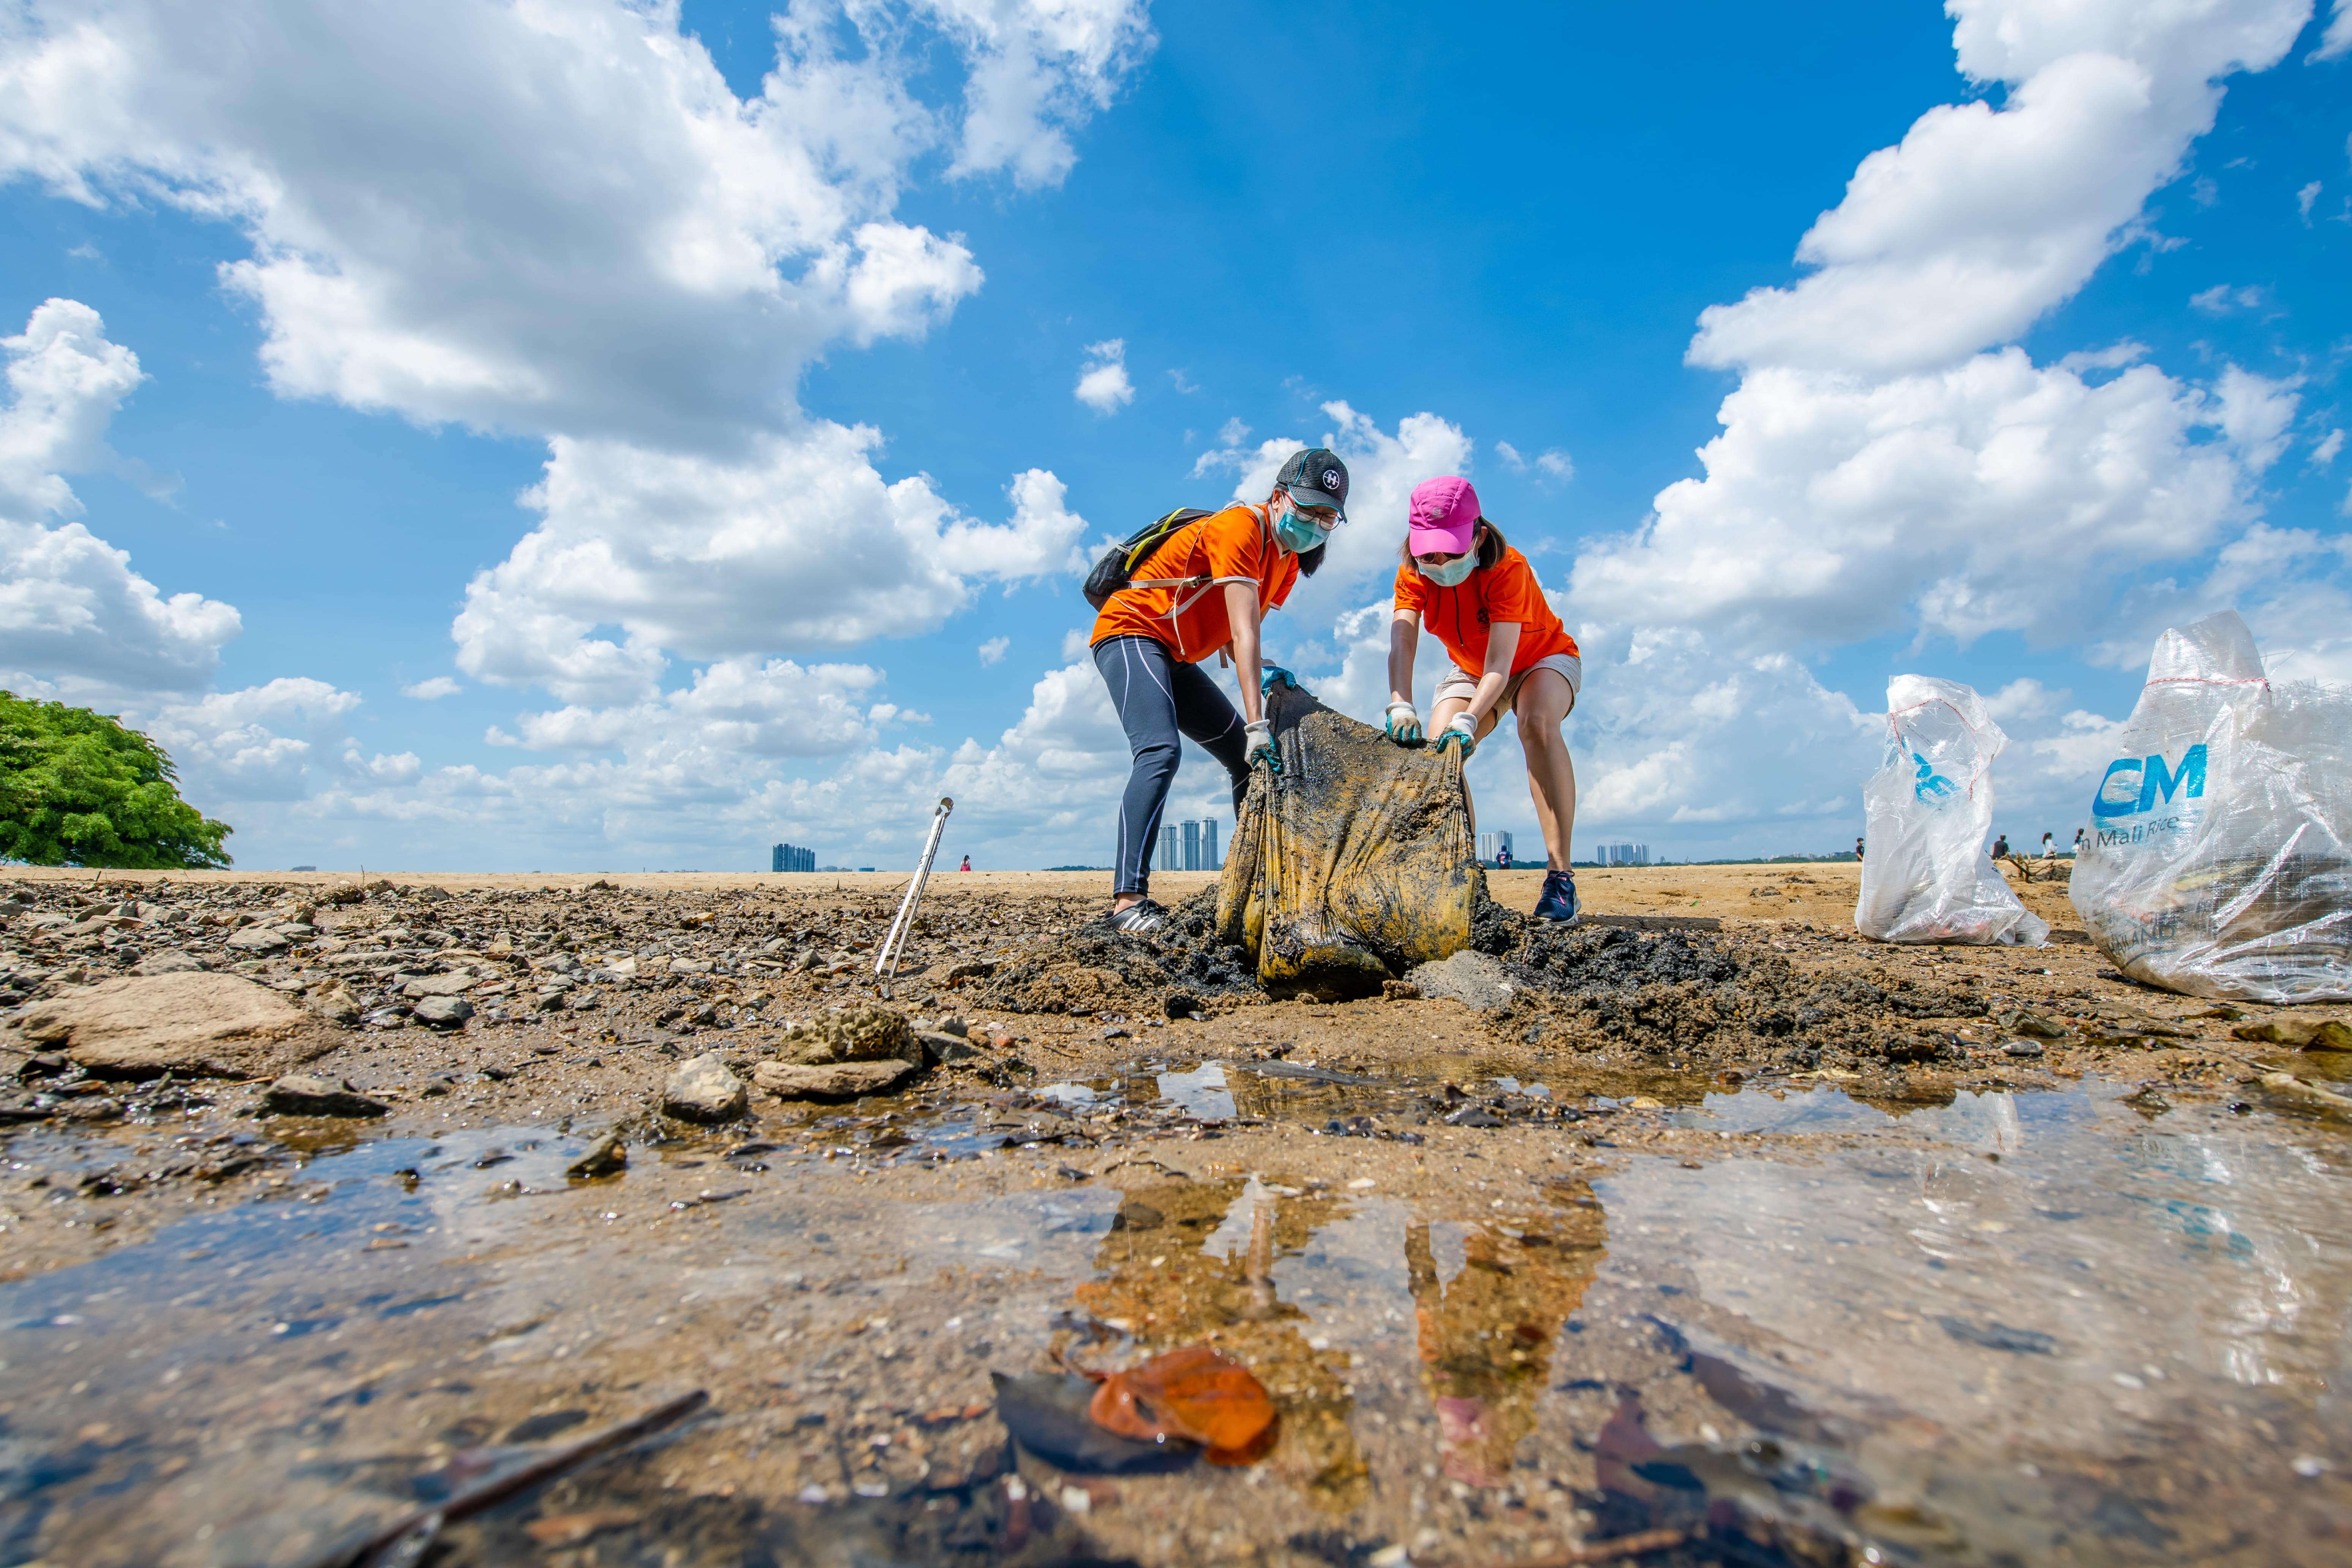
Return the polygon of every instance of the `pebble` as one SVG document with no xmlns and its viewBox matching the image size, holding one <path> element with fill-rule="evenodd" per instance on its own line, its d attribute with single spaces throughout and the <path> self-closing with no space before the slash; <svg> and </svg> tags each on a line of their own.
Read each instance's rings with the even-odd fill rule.
<svg viewBox="0 0 2352 1568">
<path fill-rule="evenodd" d="M 707 1053 L 682 1063 L 668 1078 L 663 1091 L 662 1109 L 669 1115 L 687 1121 L 711 1123 L 731 1121 L 743 1116 L 749 1108 L 749 1092 L 717 1053 Z"/>
<path fill-rule="evenodd" d="M 620 1132 L 616 1131 L 607 1133 L 579 1158 L 565 1168 L 567 1176 L 583 1179 L 594 1179 L 616 1174 L 625 1171 L 627 1163 L 626 1144 Z"/>
<path fill-rule="evenodd" d="M 474 1008 L 467 999 L 457 995 L 437 994 L 426 996 L 415 1004 L 411 1016 L 417 1021 L 433 1026 L 448 1027 L 459 1025 L 474 1015 Z"/>
<path fill-rule="evenodd" d="M 264 1094 L 264 1104 L 269 1110 L 290 1115 L 341 1117 L 375 1117 L 388 1114 L 391 1106 L 357 1091 L 349 1084 L 309 1074 L 287 1074 L 273 1081 Z"/>
</svg>

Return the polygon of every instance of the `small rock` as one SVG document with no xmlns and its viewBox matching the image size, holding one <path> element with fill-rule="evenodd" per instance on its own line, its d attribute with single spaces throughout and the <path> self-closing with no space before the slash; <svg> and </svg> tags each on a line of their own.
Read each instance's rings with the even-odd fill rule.
<svg viewBox="0 0 2352 1568">
<path fill-rule="evenodd" d="M 1123 1026 L 1111 1026 L 1101 1031 L 1101 1037 L 1107 1040 L 1115 1039 L 1132 1038 L 1131 1032 Z"/>
<path fill-rule="evenodd" d="M 386 1007 L 369 1013 L 364 1021 L 369 1027 L 388 1028 L 402 1026 L 406 1021 L 406 1014 L 401 1009 L 394 1007 Z"/>
<path fill-rule="evenodd" d="M 2284 1018 L 2241 1026 L 2231 1030 L 2234 1037 L 2252 1042 L 2275 1044 L 2304 1050 L 2352 1051 L 2352 1026 L 2337 1019 Z"/>
<path fill-rule="evenodd" d="M 310 993 L 304 1005 L 314 1015 L 346 1026 L 355 1023 L 362 1016 L 363 1008 L 358 998 L 342 981 L 335 981 Z"/>
<path fill-rule="evenodd" d="M 1997 1020 L 2000 1026 L 2017 1035 L 2045 1039 L 2063 1039 L 2068 1035 L 2066 1028 L 2045 1016 L 2027 1010 L 2020 1009 L 2000 1014 Z"/>
<path fill-rule="evenodd" d="M 962 1036 L 937 1030 L 918 1031 L 916 1038 L 923 1051 L 926 1066 L 938 1066 L 944 1063 L 976 1058 L 983 1054 Z"/>
<path fill-rule="evenodd" d="M 1443 961 L 1418 965 L 1403 978 L 1428 998 L 1451 998 L 1485 1010 L 1504 1010 L 1509 1007 L 1513 990 L 1501 963 L 1491 955 L 1465 949 Z"/>
<path fill-rule="evenodd" d="M 309 1074 L 289 1074 L 277 1079 L 264 1094 L 264 1104 L 269 1110 L 290 1115 L 338 1117 L 375 1117 L 388 1114 L 390 1106 L 353 1090 L 347 1082 L 340 1085 L 331 1079 Z"/>
<path fill-rule="evenodd" d="M 1164 994 L 1162 1005 L 1164 1015 L 1170 1018 L 1187 1018 L 1201 1009 L 1202 1005 L 1198 997 L 1187 991 L 1174 990 Z"/>
<path fill-rule="evenodd" d="M 761 1090 L 783 1099 L 846 1099 L 888 1090 L 915 1070 L 913 1065 L 902 1059 L 889 1059 L 809 1065 L 767 1062 L 754 1068 L 753 1082 Z"/>
<path fill-rule="evenodd" d="M 626 1144 L 620 1132 L 616 1131 L 607 1133 L 578 1159 L 566 1167 L 566 1176 L 581 1179 L 595 1179 L 620 1173 L 625 1170 L 627 1160 Z"/>
<path fill-rule="evenodd" d="M 795 954 L 787 965 L 788 970 L 794 972 L 804 972 L 816 969 L 823 962 L 814 949 L 803 949 Z"/>
<path fill-rule="evenodd" d="M 566 995 L 564 1005 L 572 1010 L 592 1010 L 601 1005 L 601 998 L 596 991 L 591 989 L 572 992 Z"/>
<path fill-rule="evenodd" d="M 2258 1080 L 2259 1086 L 2275 1100 L 2288 1107 L 2340 1120 L 2352 1120 L 2352 1099 L 2283 1072 L 2263 1074 Z"/>
<path fill-rule="evenodd" d="M 970 1026 L 967 1021 L 959 1016 L 948 1016 L 940 1019 L 935 1026 L 938 1032 L 968 1038 L 970 1034 Z"/>
<path fill-rule="evenodd" d="M 664 1088 L 662 1108 L 668 1114 L 682 1120 L 709 1123 L 722 1122 L 741 1117 L 748 1110 L 749 1096 L 743 1085 L 729 1069 L 717 1053 L 707 1053 L 682 1063 L 670 1076 Z"/>
<path fill-rule="evenodd" d="M 410 1016 L 417 1021 L 432 1026 L 446 1027 L 457 1026 L 474 1016 L 475 1008 L 464 996 L 441 994 L 425 996 L 415 1004 Z"/>
<path fill-rule="evenodd" d="M 236 931 L 226 940 L 225 946 L 233 951 L 251 955 L 268 955 L 285 952 L 290 945 L 289 940 L 276 931 L 258 925 L 248 925 Z"/>
<path fill-rule="evenodd" d="M 2044 1055 L 2046 1047 L 2040 1041 L 2024 1038 L 2012 1038 L 2005 1043 L 2002 1048 L 2005 1055 L 2013 1058 L 2038 1058 Z"/>
<path fill-rule="evenodd" d="M 457 969 L 443 974 L 424 976 L 408 982 L 401 987 L 401 994 L 414 1001 L 428 997 L 462 995 L 478 983 L 478 978 L 470 969 Z"/>
<path fill-rule="evenodd" d="M 131 973 L 139 977 L 202 971 L 204 965 L 195 956 L 179 949 L 163 949 L 150 953 L 131 968 Z"/>
<path fill-rule="evenodd" d="M 68 1101 L 59 1107 L 57 1113 L 71 1121 L 102 1121 L 119 1119 L 123 1114 L 123 1104 L 110 1095 L 92 1098 L 81 1098 Z"/>
<path fill-rule="evenodd" d="M 411 896 L 418 902 L 432 904 L 449 900 L 453 896 L 447 890 L 436 886 L 427 886 L 415 889 Z"/>
<path fill-rule="evenodd" d="M 1382 994 L 1385 1000 L 1396 1001 L 1422 999 L 1423 994 L 1419 985 L 1402 980 L 1387 980 L 1382 983 Z"/>
</svg>

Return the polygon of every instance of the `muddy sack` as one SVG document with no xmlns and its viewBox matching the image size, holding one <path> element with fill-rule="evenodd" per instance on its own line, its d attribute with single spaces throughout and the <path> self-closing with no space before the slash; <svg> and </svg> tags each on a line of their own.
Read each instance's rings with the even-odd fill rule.
<svg viewBox="0 0 2352 1568">
<path fill-rule="evenodd" d="M 2271 685 L 2250 630 L 2233 611 L 2163 633 L 2155 645 L 2146 686 L 2096 785 L 2069 894 L 2097 946 L 2129 977 L 2194 995 L 2284 1004 L 2352 999 L 2352 693 L 2310 685 Z"/>
<path fill-rule="evenodd" d="M 1277 684 L 1265 703 L 1283 772 L 1256 771 L 1244 797 L 1218 893 L 1218 935 L 1254 955 L 1258 979 L 1270 994 L 1337 999 L 1374 994 L 1413 965 L 1445 958 L 1471 945 L 1473 911 L 1484 898 L 1484 874 L 1476 865 L 1459 748 L 1399 747 L 1380 731 L 1332 710 L 1302 689 Z"/>
<path fill-rule="evenodd" d="M 2042 945 L 2048 934 L 2048 924 L 2024 908 L 1987 853 L 1993 807 L 1990 769 L 2007 742 L 1979 693 L 1962 683 L 1904 674 L 1889 684 L 1886 747 L 1882 766 L 1865 784 L 1866 843 L 1854 924 L 1864 935 L 1889 942 Z"/>
</svg>

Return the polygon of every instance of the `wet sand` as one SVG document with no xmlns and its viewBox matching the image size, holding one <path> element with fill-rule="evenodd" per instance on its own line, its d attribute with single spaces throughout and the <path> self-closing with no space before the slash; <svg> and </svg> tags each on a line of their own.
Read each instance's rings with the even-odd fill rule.
<svg viewBox="0 0 2352 1568">
<path fill-rule="evenodd" d="M 2060 935 L 2044 950 L 1895 950 L 1853 939 L 1851 864 L 1580 872 L 1589 912 L 1646 942 L 1675 932 L 1724 953 L 1790 1015 L 1721 1018 L 1720 986 L 1678 981 L 1601 1006 L 1523 991 L 1488 1010 L 1449 1000 L 1203 1001 L 1180 1017 L 1140 990 L 1075 1016 L 977 1005 L 1003 973 L 1051 958 L 1102 902 L 1099 875 L 945 873 L 887 1005 L 929 1026 L 954 1019 L 969 1051 L 889 1095 L 828 1104 L 754 1096 L 745 1120 L 709 1128 L 660 1113 L 664 1080 L 705 1050 L 743 1069 L 792 1054 L 790 1025 L 860 998 L 902 879 L 887 876 L 398 878 L 349 905 L 319 902 L 340 876 L 25 876 L 32 905 L 8 930 L 20 1000 L 88 983 L 167 947 L 305 998 L 339 981 L 378 1021 L 328 1027 L 305 1068 L 383 1102 L 381 1118 L 270 1115 L 257 1083 L 96 1083 L 44 1068 L 25 1079 L 6 1140 L 0 1360 L 8 1390 L 0 1563 L 303 1563 L 524 1452 L 703 1388 L 712 1405 L 667 1435 L 447 1530 L 446 1563 L 1057 1562 L 1484 1563 L 1541 1561 L 1603 1542 L 1658 1544 L 1647 1562 L 2339 1562 L 2352 1550 L 2352 1428 L 2339 1399 L 2352 1251 L 2339 1131 L 2253 1084 L 2272 1066 L 2326 1080 L 2336 1058 L 2239 1040 L 2240 1016 L 2114 978 L 2051 881 L 2019 889 Z M 1255 1464 L 1144 1476 L 1072 1473 L 1008 1442 L 990 1374 L 1115 1366 L 1203 1342 L 1249 1365 L 1280 1411 L 1276 1443 Z M 403 984 L 480 970 L 472 1018 L 443 1030 L 381 1016 Z M 227 932 L 308 913 L 282 951 L 241 957 Z M 615 1131 L 626 1170 L 583 1179 L 565 1167 Z M 33 921 L 122 907 L 136 910 L 70 937 Z M 1493 877 L 1501 902 L 1531 908 L 1540 873 Z M 1213 879 L 1162 875 L 1170 901 Z"/>
</svg>

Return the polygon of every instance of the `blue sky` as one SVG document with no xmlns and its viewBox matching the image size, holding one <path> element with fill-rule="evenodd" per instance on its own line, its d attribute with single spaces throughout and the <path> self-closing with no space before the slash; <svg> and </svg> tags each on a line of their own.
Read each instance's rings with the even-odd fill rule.
<svg viewBox="0 0 2352 1568">
<path fill-rule="evenodd" d="M 1270 647 L 1339 706 L 1379 711 L 1385 572 L 1414 479 L 1465 470 L 1587 646 L 1580 847 L 1630 837 L 1677 856 L 1825 850 L 1853 837 L 1889 675 L 1911 669 L 1978 685 L 2012 735 L 1997 780 L 2011 836 L 2073 831 L 2158 629 L 2235 605 L 2285 676 L 2347 679 L 2346 363 L 2352 352 L 2352 17 L 2286 0 L 2219 0 L 2153 19 L 2123 0 L 1584 15 L 1556 5 L 1453 20 L 1429 9 L 958 0 L 849 8 L 427 4 L 365 21 L 245 0 L 215 26 L 131 2 L 12 10 L 0 37 L 0 319 L 14 399 L 0 415 L 0 668 L 11 688 L 120 710 L 165 741 L 243 864 L 509 868 L 758 866 L 779 837 L 845 864 L 903 863 L 941 791 L 960 800 L 949 849 L 996 867 L 1102 861 L 1125 752 L 1084 653 L 1075 567 L 1106 533 L 1256 487 L 1290 441 L 1332 439 L 1357 467 L 1360 504 L 1333 566 L 1268 626 Z M 1515 746 L 1502 739 L 1473 764 L 1484 826 L 1531 829 Z M 1221 785 L 1199 757 L 1180 778 L 1179 813 L 1208 812 Z"/>
</svg>

